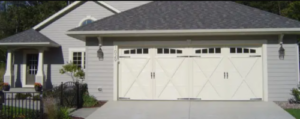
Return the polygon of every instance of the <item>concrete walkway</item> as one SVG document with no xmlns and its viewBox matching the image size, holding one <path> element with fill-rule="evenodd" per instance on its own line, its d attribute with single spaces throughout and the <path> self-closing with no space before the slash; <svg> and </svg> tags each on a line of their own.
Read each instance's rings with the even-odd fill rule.
<svg viewBox="0 0 300 119">
<path fill-rule="evenodd" d="M 223 101 L 169 101 L 109 101 L 104 105 L 100 108 L 99 108 L 86 118 L 87 119 L 141 119 L 294 119 L 294 117 L 272 102 L 255 102 Z"/>
<path fill-rule="evenodd" d="M 71 112 L 70 116 L 78 117 L 85 118 L 92 114 L 93 113 L 99 108 L 97 107 L 93 108 L 83 108 L 75 110 Z"/>
</svg>

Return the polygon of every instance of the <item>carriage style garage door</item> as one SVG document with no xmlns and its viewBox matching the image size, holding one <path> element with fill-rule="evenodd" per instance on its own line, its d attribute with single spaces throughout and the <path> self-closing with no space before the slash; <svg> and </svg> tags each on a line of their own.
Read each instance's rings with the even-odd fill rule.
<svg viewBox="0 0 300 119">
<path fill-rule="evenodd" d="M 179 47 L 163 48 L 133 47 L 135 48 L 120 48 L 119 52 L 118 91 L 119 99 L 127 98 L 141 100 L 174 100 L 190 98 L 205 100 L 246 100 L 262 98 L 263 89 L 262 86 L 263 79 L 262 68 L 262 54 L 261 47 L 187 47 L 183 48 Z"/>
</svg>

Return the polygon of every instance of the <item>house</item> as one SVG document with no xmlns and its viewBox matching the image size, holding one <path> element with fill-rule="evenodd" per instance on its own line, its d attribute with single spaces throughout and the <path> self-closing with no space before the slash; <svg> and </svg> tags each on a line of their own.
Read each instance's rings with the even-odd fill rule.
<svg viewBox="0 0 300 119">
<path fill-rule="evenodd" d="M 4 81 L 9 83 L 16 88 L 33 87 L 33 82 L 40 82 L 46 87 L 58 85 L 62 82 L 71 81 L 70 77 L 59 74 L 59 70 L 67 61 L 72 61 L 80 67 L 84 69 L 86 74 L 85 81 L 88 85 L 90 93 L 100 100 L 182 100 L 186 99 L 205 100 L 251 100 L 274 101 L 286 101 L 291 98 L 290 90 L 299 84 L 299 49 L 297 43 L 300 32 L 300 22 L 292 19 L 229 1 L 157 1 L 153 2 L 139 1 L 92 1 L 86 2 L 80 1 L 71 4 L 31 29 L 1 40 L 0 45 L 8 47 L 6 72 L 4 76 Z"/>
</svg>

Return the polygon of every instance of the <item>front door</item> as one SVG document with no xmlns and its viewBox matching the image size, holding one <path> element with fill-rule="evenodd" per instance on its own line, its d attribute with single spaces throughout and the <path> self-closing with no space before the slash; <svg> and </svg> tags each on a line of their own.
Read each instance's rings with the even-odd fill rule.
<svg viewBox="0 0 300 119">
<path fill-rule="evenodd" d="M 38 58 L 38 54 L 27 54 L 26 57 L 26 77 L 25 84 L 28 85 L 34 85 L 35 81 L 35 76 L 37 72 Z"/>
</svg>

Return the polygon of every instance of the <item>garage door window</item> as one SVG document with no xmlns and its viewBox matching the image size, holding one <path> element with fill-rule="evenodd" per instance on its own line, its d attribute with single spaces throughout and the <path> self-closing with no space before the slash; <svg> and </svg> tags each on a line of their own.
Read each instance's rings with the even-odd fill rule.
<svg viewBox="0 0 300 119">
<path fill-rule="evenodd" d="M 255 49 L 245 48 L 235 47 L 231 47 L 230 49 L 230 53 L 233 54 L 238 53 L 242 53 L 246 54 L 251 53 L 256 53 L 256 50 Z"/>
<path fill-rule="evenodd" d="M 140 48 L 136 49 L 124 50 L 124 54 L 148 54 L 148 48 Z"/>
<path fill-rule="evenodd" d="M 182 50 L 173 49 L 169 48 L 157 48 L 157 54 L 182 54 Z"/>
<path fill-rule="evenodd" d="M 195 53 L 198 54 L 217 54 L 221 53 L 221 48 L 206 48 L 202 49 L 199 49 L 195 50 Z"/>
</svg>

